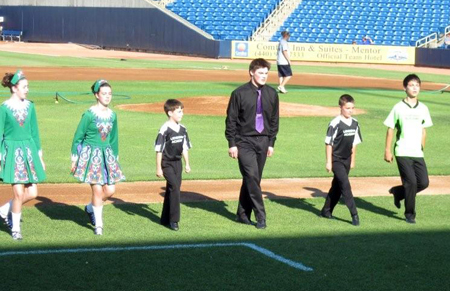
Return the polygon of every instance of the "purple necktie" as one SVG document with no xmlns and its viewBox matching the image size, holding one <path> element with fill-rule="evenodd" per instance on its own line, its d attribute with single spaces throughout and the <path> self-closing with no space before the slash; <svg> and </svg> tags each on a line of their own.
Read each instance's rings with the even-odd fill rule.
<svg viewBox="0 0 450 291">
<path fill-rule="evenodd" d="M 257 90 L 258 94 L 257 105 L 256 111 L 255 126 L 256 132 L 257 130 L 260 134 L 264 129 L 264 126 L 263 113 L 261 95 L 261 90 Z"/>
</svg>

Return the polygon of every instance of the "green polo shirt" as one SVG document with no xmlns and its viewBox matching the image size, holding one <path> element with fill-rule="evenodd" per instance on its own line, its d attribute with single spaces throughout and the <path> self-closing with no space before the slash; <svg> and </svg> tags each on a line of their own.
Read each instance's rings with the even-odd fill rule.
<svg viewBox="0 0 450 291">
<path fill-rule="evenodd" d="M 422 146 L 422 129 L 433 125 L 428 108 L 426 105 L 418 101 L 416 105 L 412 107 L 403 100 L 394 106 L 390 113 L 384 122 L 386 126 L 393 129 L 397 129 L 395 148 L 394 155 L 402 157 L 424 157 Z"/>
</svg>

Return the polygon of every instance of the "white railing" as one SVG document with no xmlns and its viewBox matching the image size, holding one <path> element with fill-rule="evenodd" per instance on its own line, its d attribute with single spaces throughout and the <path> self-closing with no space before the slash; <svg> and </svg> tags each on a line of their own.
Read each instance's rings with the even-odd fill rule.
<svg viewBox="0 0 450 291">
<path fill-rule="evenodd" d="M 158 4 L 159 1 L 148 0 L 144 0 L 149 3 L 170 17 L 183 24 L 200 34 L 209 39 L 214 40 L 213 36 L 183 18 L 173 12 Z"/>
<path fill-rule="evenodd" d="M 272 12 L 261 25 L 253 34 L 250 38 L 250 40 L 255 41 L 268 41 L 284 22 L 298 6 L 303 0 L 283 0 Z"/>
<path fill-rule="evenodd" d="M 437 33 L 433 33 L 417 40 L 416 43 L 416 47 L 437 48 L 438 38 L 438 37 Z"/>
<path fill-rule="evenodd" d="M 159 6 L 166 7 L 168 3 L 169 4 L 174 2 L 177 0 L 159 0 L 155 1 L 152 2 L 158 3 L 156 4 Z"/>
</svg>

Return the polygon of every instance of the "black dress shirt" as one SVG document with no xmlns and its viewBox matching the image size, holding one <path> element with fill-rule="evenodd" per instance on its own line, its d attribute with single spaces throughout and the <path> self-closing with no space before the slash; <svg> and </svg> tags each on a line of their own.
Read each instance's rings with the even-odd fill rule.
<svg viewBox="0 0 450 291">
<path fill-rule="evenodd" d="M 235 136 L 269 136 L 269 146 L 273 147 L 275 142 L 279 127 L 279 101 L 278 94 L 275 89 L 267 85 L 257 88 L 251 81 L 241 86 L 232 92 L 229 102 L 227 112 L 225 135 L 228 141 L 230 147 L 235 147 Z M 257 108 L 258 89 L 261 89 L 261 94 L 263 111 L 264 129 L 260 134 L 255 128 L 256 106 Z"/>
</svg>

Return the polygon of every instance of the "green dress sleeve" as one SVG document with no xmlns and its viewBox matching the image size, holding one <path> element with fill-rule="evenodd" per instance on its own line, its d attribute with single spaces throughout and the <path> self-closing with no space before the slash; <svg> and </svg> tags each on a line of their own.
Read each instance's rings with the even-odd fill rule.
<svg viewBox="0 0 450 291">
<path fill-rule="evenodd" d="M 76 160 L 78 157 L 78 145 L 80 145 L 84 139 L 85 138 L 87 129 L 89 124 L 91 120 L 91 115 L 87 112 L 85 112 L 82 116 L 82 117 L 79 123 L 73 139 L 71 150 L 72 156 L 72 161 Z"/>
<path fill-rule="evenodd" d="M 35 107 L 33 103 L 31 107 L 30 118 L 30 123 L 32 139 L 34 140 L 35 144 L 39 154 L 39 156 L 42 156 L 41 142 L 40 141 L 38 125 L 37 121 L 37 117 Z"/>
<path fill-rule="evenodd" d="M 117 116 L 114 112 L 114 119 L 112 129 L 110 133 L 110 144 L 114 154 L 117 158 L 119 155 L 118 136 L 118 127 Z"/>
</svg>

